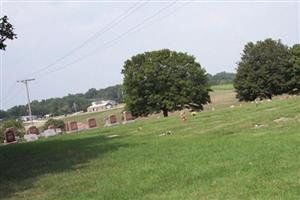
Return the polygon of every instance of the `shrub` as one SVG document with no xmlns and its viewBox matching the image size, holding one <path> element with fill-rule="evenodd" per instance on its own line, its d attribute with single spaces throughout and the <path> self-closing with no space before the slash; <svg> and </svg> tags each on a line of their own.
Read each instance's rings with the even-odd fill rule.
<svg viewBox="0 0 300 200">
<path fill-rule="evenodd" d="M 44 125 L 43 127 L 43 131 L 44 130 L 48 129 L 49 126 L 54 126 L 55 128 L 59 128 L 64 131 L 65 129 L 65 124 L 63 120 L 61 120 L 50 118 L 52 119 L 47 120 Z"/>
</svg>

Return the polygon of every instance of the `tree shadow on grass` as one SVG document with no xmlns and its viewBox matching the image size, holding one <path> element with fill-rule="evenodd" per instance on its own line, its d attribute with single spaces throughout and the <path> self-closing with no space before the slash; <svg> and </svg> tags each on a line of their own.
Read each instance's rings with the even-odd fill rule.
<svg viewBox="0 0 300 200">
<path fill-rule="evenodd" d="M 76 166 L 81 165 L 96 157 L 98 158 L 109 152 L 114 151 L 121 147 L 127 147 L 128 145 L 120 142 L 118 139 L 107 138 L 104 136 L 94 136 L 92 137 L 75 138 L 70 137 L 33 142 L 9 145 L 5 146 L 0 146 L 0 199 L 14 196 L 17 192 L 21 192 L 31 188 L 38 177 L 46 174 L 64 172 L 76 170 Z"/>
</svg>

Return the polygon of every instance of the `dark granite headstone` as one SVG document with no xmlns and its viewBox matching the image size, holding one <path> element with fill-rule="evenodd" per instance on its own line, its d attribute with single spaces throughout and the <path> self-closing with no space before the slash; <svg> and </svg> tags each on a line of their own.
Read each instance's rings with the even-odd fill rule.
<svg viewBox="0 0 300 200">
<path fill-rule="evenodd" d="M 5 131 L 4 135 L 5 139 L 5 143 L 9 144 L 12 143 L 16 143 L 17 141 L 16 142 L 15 129 L 13 128 L 7 128 Z"/>
<path fill-rule="evenodd" d="M 108 119 L 110 125 L 111 124 L 116 124 L 117 123 L 117 119 L 116 115 L 110 115 Z"/>
<path fill-rule="evenodd" d="M 97 123 L 95 118 L 89 118 L 88 121 L 88 126 L 89 128 L 93 128 L 97 127 Z"/>
<path fill-rule="evenodd" d="M 78 130 L 78 126 L 76 121 L 73 121 L 69 122 L 69 127 L 70 131 L 77 131 Z"/>
</svg>

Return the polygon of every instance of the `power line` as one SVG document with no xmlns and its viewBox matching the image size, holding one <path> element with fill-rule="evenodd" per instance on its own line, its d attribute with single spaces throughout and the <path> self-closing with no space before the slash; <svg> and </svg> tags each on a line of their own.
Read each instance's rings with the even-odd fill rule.
<svg viewBox="0 0 300 200">
<path fill-rule="evenodd" d="M 176 3 L 178 1 L 173 1 L 173 2 L 162 8 L 149 17 L 144 20 L 140 23 L 131 28 L 127 31 L 121 34 L 112 40 L 105 43 L 101 46 L 98 47 L 89 53 L 82 56 L 62 66 L 51 71 L 44 75 L 44 76 L 54 72 L 59 71 L 71 65 L 81 61 L 86 58 L 96 53 L 99 49 L 104 47 L 108 47 L 109 44 L 112 44 L 118 41 L 131 33 L 135 30 L 142 26 L 148 21 L 152 19 Z"/>
<path fill-rule="evenodd" d="M 143 6 L 147 4 L 149 0 L 145 1 L 136 3 L 120 15 L 115 19 L 109 23 L 109 24 L 102 28 L 90 37 L 73 49 L 72 49 L 64 55 L 53 62 L 36 71 L 31 73 L 26 76 L 30 76 L 41 73 L 43 71 L 48 69 L 76 52 L 82 48 L 93 40 L 96 39 L 113 28 L 117 25 L 119 24 L 139 9 Z M 1 101 L 5 103 L 10 95 L 14 89 L 16 85 L 16 83 L 14 83 L 9 89 L 7 94 L 6 94 L 4 99 Z M 13 98 L 9 98 L 10 101 Z M 1 102 L 2 108 L 3 106 Z M 11 96 L 14 97 L 15 95 Z"/>
<path fill-rule="evenodd" d="M 105 33 L 113 28 L 124 20 L 139 9 L 147 3 L 148 3 L 149 0 L 148 0 L 144 3 L 144 1 L 141 5 L 140 2 L 135 3 L 135 4 L 128 9 L 117 18 L 111 22 L 103 28 L 98 31 L 93 35 L 76 47 L 68 52 L 66 54 L 59 58 L 55 61 L 43 67 L 38 70 L 27 75 L 27 77 L 38 74 L 45 70 L 46 70 L 55 65 L 61 61 L 68 57 L 77 51 L 82 48 L 93 40 L 99 37 Z"/>
<path fill-rule="evenodd" d="M 23 79 L 25 80 L 16 81 L 24 84 L 25 84 L 27 97 L 28 103 L 29 116 L 30 116 L 31 125 L 33 125 L 32 112 L 31 110 L 30 99 L 28 86 L 28 82 L 36 80 L 34 79 Z"/>
<path fill-rule="evenodd" d="M 71 65 L 84 59 L 89 56 L 90 56 L 95 53 L 102 47 L 108 47 L 109 44 L 113 45 L 113 44 L 117 42 L 123 38 L 131 34 L 139 31 L 143 29 L 142 28 L 146 26 L 145 23 L 152 19 L 163 12 L 163 11 L 167 9 L 176 3 L 178 1 L 174 1 L 162 8 L 156 12 L 152 15 L 147 18 L 140 23 L 131 28 L 127 31 L 121 34 L 112 40 L 105 43 L 102 46 L 98 47 L 89 53 L 82 56 L 77 59 L 76 59 L 69 63 L 53 70 L 48 73 L 43 75 L 48 75 L 49 73 L 53 73 L 57 71 L 59 71 Z M 164 15 L 158 19 L 152 22 L 155 22 L 165 18 L 169 16 L 178 10 L 190 3 L 191 2 L 186 2 L 181 6 L 174 9 L 170 12 Z M 152 25 L 153 23 L 149 24 L 147 25 Z"/>
<path fill-rule="evenodd" d="M 13 93 L 13 94 L 10 98 L 6 98 L 6 100 L 4 102 L 3 107 L 7 106 L 10 101 L 15 98 L 19 95 L 20 95 L 20 93 L 22 89 L 21 88 L 17 88 L 19 89 L 15 91 L 17 92 Z"/>
<path fill-rule="evenodd" d="M 10 86 L 7 93 L 6 94 L 4 98 L 3 97 L 2 95 L 1 102 L 2 100 L 1 106 L 2 104 L 2 108 L 3 110 L 3 106 L 2 103 L 6 101 L 6 100 L 12 92 L 12 90 L 13 92 L 16 87 L 14 86 L 16 86 L 16 82 L 15 82 L 11 85 Z"/>
</svg>

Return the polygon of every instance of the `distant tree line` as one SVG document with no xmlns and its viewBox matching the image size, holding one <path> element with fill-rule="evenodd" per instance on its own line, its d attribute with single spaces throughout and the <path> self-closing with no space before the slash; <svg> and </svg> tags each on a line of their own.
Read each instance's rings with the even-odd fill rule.
<svg viewBox="0 0 300 200">
<path fill-rule="evenodd" d="M 98 90 L 94 88 L 90 89 L 84 94 L 70 94 L 61 98 L 52 98 L 44 100 L 39 101 L 35 100 L 31 102 L 31 106 L 33 115 L 42 116 L 47 114 L 60 115 L 73 113 L 77 111 L 86 111 L 87 107 L 91 105 L 91 102 L 101 100 L 113 100 L 118 103 L 122 103 L 122 85 L 115 85 L 107 88 Z M 21 116 L 28 115 L 28 110 L 27 105 L 19 105 L 11 108 L 6 111 L 0 111 L 0 119 L 17 118 Z"/>
<path fill-rule="evenodd" d="M 234 82 L 235 76 L 237 74 L 233 73 L 229 73 L 224 71 L 225 72 L 220 72 L 214 75 L 208 74 L 208 83 L 211 85 L 215 85 L 228 84 L 232 84 Z"/>
</svg>

